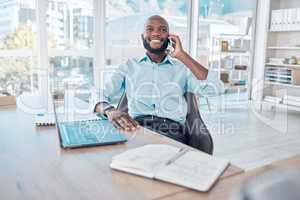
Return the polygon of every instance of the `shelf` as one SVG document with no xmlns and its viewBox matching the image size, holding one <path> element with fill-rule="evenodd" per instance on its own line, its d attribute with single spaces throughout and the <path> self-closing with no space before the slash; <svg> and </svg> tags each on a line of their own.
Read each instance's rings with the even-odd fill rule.
<svg viewBox="0 0 300 200">
<path fill-rule="evenodd" d="M 271 78 L 272 77 L 277 77 L 286 78 L 290 78 L 293 76 L 291 75 L 286 75 L 280 74 L 276 74 L 272 73 L 274 74 L 268 73 L 265 75 L 265 79 L 267 77 Z"/>
<path fill-rule="evenodd" d="M 228 55 L 237 56 L 248 56 L 246 57 L 252 56 L 249 54 L 251 53 L 247 51 L 247 52 L 230 51 L 221 51 L 219 52 L 214 52 L 215 55 L 221 55 L 230 56 Z"/>
<path fill-rule="evenodd" d="M 231 25 L 231 24 L 224 20 L 214 19 L 202 18 L 204 19 L 199 19 L 199 24 L 201 25 L 205 25 L 218 24 Z"/>
<path fill-rule="evenodd" d="M 237 39 L 250 40 L 252 39 L 250 35 L 236 34 L 222 34 L 214 36 L 215 39 Z"/>
<path fill-rule="evenodd" d="M 267 63 L 264 65 L 271 66 L 286 67 L 300 69 L 300 65 L 285 64 L 277 64 Z"/>
<path fill-rule="evenodd" d="M 281 108 L 285 108 L 289 110 L 300 111 L 300 107 L 298 106 L 293 106 L 281 103 L 276 103 L 263 100 L 262 99 L 262 104 L 267 104 L 273 106 L 275 106 Z"/>
<path fill-rule="evenodd" d="M 219 68 L 210 68 L 209 70 L 215 71 L 228 72 L 234 71 L 243 72 L 249 72 L 246 70 L 238 70 L 233 68 L 229 69 L 223 68 L 217 69 Z"/>
<path fill-rule="evenodd" d="M 289 46 L 291 47 L 287 46 L 272 46 L 268 47 L 268 49 L 275 50 L 300 50 L 300 47 L 295 47 Z"/>
<path fill-rule="evenodd" d="M 300 30 L 279 30 L 275 31 L 273 30 L 269 30 L 269 32 L 274 33 L 282 33 L 295 32 L 300 32 Z"/>
<path fill-rule="evenodd" d="M 287 84 L 275 82 L 268 81 L 264 81 L 265 85 L 266 84 L 272 85 L 279 86 L 287 87 L 300 89 L 300 85 Z"/>
</svg>

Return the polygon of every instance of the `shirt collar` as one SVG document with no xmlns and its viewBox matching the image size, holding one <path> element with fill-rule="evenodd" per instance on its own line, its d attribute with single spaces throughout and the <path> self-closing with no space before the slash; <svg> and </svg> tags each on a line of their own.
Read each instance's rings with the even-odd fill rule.
<svg viewBox="0 0 300 200">
<path fill-rule="evenodd" d="M 160 66 L 162 64 L 168 64 L 168 63 L 172 65 L 174 64 L 172 58 L 168 55 L 167 55 L 164 60 L 160 63 L 159 62 Z M 151 61 L 151 59 L 147 56 L 149 55 L 145 54 L 139 58 L 138 62 L 141 63 L 143 61 Z"/>
</svg>

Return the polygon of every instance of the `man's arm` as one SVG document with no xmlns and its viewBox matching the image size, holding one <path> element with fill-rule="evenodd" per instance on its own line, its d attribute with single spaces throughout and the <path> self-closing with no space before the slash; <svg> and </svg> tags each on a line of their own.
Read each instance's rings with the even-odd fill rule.
<svg viewBox="0 0 300 200">
<path fill-rule="evenodd" d="M 173 49 L 174 47 L 174 51 L 170 53 L 171 56 L 178 59 L 179 60 L 188 67 L 198 80 L 205 80 L 207 76 L 208 72 L 208 70 L 194 59 L 183 50 L 181 42 L 178 36 L 176 35 L 171 34 L 170 33 L 169 38 L 174 44 Z"/>
<path fill-rule="evenodd" d="M 117 68 L 119 69 L 112 72 L 113 71 L 102 71 L 102 78 L 103 80 L 100 91 L 100 102 L 99 102 L 95 105 L 94 112 L 100 113 L 101 114 L 108 118 L 108 119 L 116 128 L 121 129 L 128 131 L 134 131 L 138 124 L 126 113 L 120 111 L 115 108 L 109 104 L 111 98 L 119 92 L 122 91 L 122 86 L 125 80 L 126 70 L 124 70 L 125 66 L 124 65 Z M 107 78 L 110 77 L 109 79 Z"/>
</svg>

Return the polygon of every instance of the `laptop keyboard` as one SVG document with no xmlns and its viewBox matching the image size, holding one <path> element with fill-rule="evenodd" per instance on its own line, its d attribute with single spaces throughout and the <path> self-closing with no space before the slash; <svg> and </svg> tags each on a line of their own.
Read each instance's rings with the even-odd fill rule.
<svg viewBox="0 0 300 200">
<path fill-rule="evenodd" d="M 70 142 L 70 143 L 75 144 L 79 142 L 81 143 L 82 142 L 91 143 L 101 141 L 101 138 L 103 138 L 103 135 L 104 131 L 99 122 L 95 121 L 91 121 L 83 122 L 85 121 L 81 122 L 75 122 L 69 123 L 67 124 L 69 125 L 65 126 L 67 134 L 68 134 L 68 138 Z"/>
</svg>

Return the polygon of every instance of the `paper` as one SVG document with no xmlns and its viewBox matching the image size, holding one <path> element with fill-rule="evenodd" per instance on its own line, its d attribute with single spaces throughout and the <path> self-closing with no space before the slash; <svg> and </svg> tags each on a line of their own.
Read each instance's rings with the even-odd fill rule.
<svg viewBox="0 0 300 200">
<path fill-rule="evenodd" d="M 165 162 L 171 158 L 178 150 L 178 148 L 167 145 L 147 145 L 142 147 L 126 151 L 126 152 L 120 155 L 113 157 L 113 163 L 116 164 L 112 166 L 118 165 L 121 167 L 132 168 L 141 170 L 149 174 L 149 173 L 153 175 L 155 171 L 163 165 L 165 165 Z"/>
<path fill-rule="evenodd" d="M 229 162 L 226 160 L 221 159 L 217 159 L 207 154 L 201 152 L 195 151 L 189 151 L 173 163 L 172 164 L 160 169 L 155 176 L 156 178 L 176 184 L 183 185 L 196 190 L 207 191 L 215 181 L 222 173 L 227 166 Z"/>
<path fill-rule="evenodd" d="M 178 154 L 179 148 L 168 145 L 158 144 L 153 145 L 148 145 L 138 148 L 129 150 L 112 158 L 111 168 L 147 177 L 165 181 L 197 190 L 202 191 L 208 191 L 213 184 L 227 167 L 229 163 L 227 160 L 214 157 L 205 153 L 193 149 L 189 150 L 175 160 L 171 164 L 167 165 L 168 161 L 174 157 L 174 155 Z"/>
</svg>

